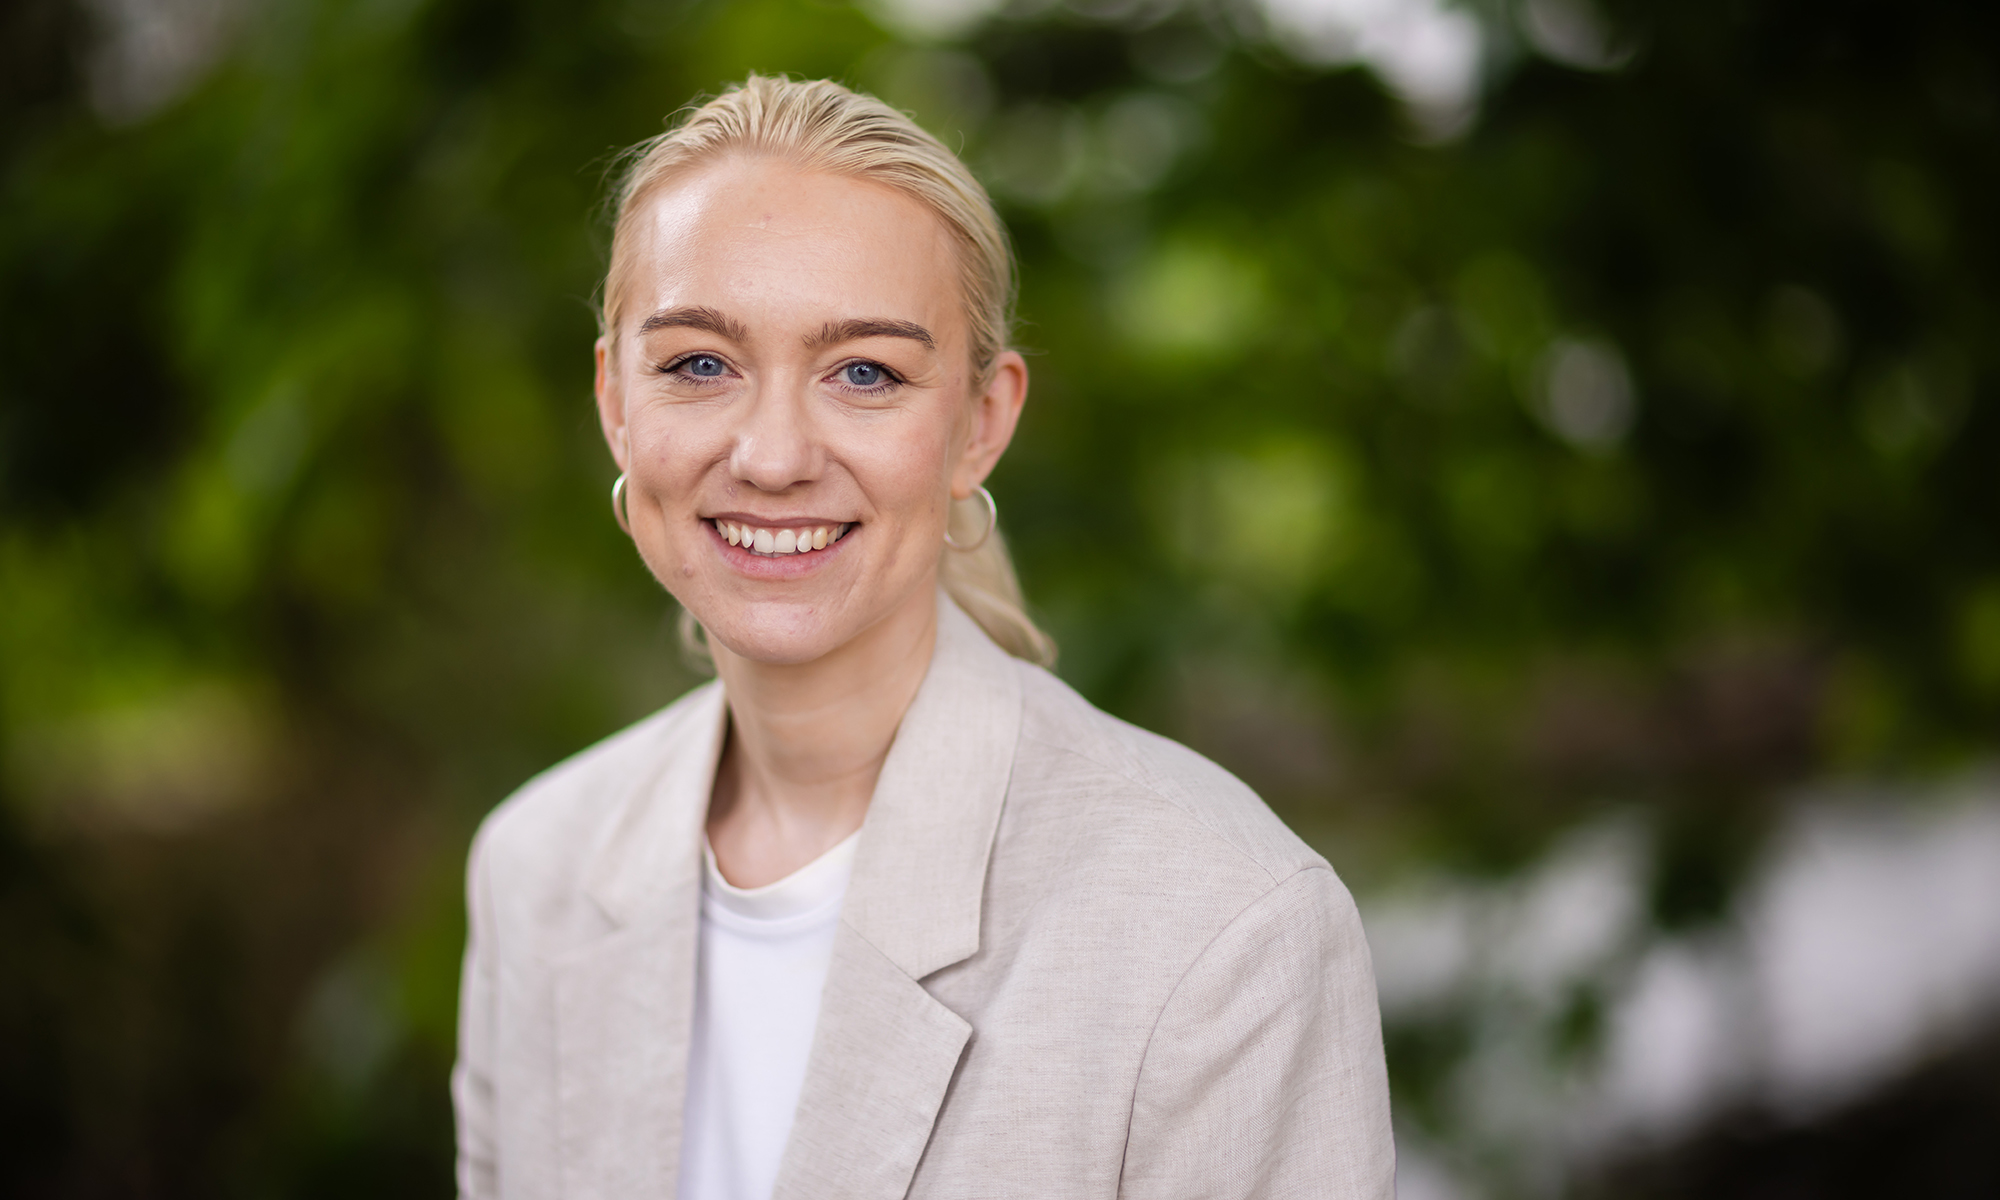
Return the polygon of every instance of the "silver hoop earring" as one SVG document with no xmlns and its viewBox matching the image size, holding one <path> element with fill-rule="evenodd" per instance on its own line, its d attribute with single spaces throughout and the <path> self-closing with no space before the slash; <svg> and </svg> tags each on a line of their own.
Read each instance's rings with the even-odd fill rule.
<svg viewBox="0 0 2000 1200">
<path fill-rule="evenodd" d="M 614 515 L 621 529 L 630 536 L 632 532 L 625 502 L 625 492 L 627 481 L 627 475 L 621 472 L 615 481 L 611 493 L 611 499 Z"/>
<path fill-rule="evenodd" d="M 983 501 L 987 517 L 985 528 L 977 539 L 968 544 L 960 544 L 953 539 L 950 532 L 948 519 L 944 542 L 952 551 L 969 552 L 979 549 L 990 538 L 997 526 L 997 505 L 989 490 L 982 485 L 975 489 L 977 497 Z"/>
</svg>

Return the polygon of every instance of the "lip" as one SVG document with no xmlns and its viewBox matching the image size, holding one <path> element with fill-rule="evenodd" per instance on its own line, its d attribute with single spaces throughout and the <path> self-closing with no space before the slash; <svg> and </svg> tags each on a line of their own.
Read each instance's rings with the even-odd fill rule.
<svg viewBox="0 0 2000 1200">
<path fill-rule="evenodd" d="M 813 525 L 833 526 L 843 523 L 819 518 L 795 518 L 773 519 L 733 513 L 725 513 L 699 519 L 710 543 L 729 566 L 740 574 L 759 580 L 776 581 L 799 579 L 825 568 L 843 551 L 862 527 L 859 522 L 847 522 L 852 526 L 845 537 L 811 553 L 773 556 L 758 555 L 740 546 L 732 546 L 720 532 L 717 522 L 725 521 L 765 528 L 794 528 Z"/>
<path fill-rule="evenodd" d="M 698 519 L 713 526 L 717 522 L 730 522 L 755 528 L 778 529 L 837 525 L 854 523 L 852 518 L 845 519 L 820 516 L 767 516 L 738 512 L 703 514 Z"/>
</svg>

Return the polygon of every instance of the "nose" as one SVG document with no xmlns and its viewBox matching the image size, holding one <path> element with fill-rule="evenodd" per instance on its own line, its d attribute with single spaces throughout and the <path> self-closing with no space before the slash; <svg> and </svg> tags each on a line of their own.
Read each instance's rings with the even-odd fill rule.
<svg viewBox="0 0 2000 1200">
<path fill-rule="evenodd" d="M 824 459 L 823 449 L 813 431 L 805 388 L 774 380 L 758 389 L 739 410 L 742 415 L 736 429 L 728 466 L 733 477 L 761 491 L 776 493 L 818 479 Z"/>
</svg>

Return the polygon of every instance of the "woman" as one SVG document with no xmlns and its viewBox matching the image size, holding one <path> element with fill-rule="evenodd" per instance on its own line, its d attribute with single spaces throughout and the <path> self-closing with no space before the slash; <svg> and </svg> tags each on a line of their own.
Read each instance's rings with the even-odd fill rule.
<svg viewBox="0 0 2000 1200">
<path fill-rule="evenodd" d="M 989 199 L 953 154 L 898 112 L 834 84 L 751 77 L 637 150 L 621 194 L 596 353 L 598 411 L 620 474 L 613 507 L 650 569 L 705 633 L 719 679 L 531 782 L 487 819 L 473 848 L 456 1101 L 465 1196 L 756 1198 L 990 1196 L 1389 1197 L 1394 1184 L 1387 1093 L 1371 968 L 1352 900 L 1329 868 L 1239 783 L 1192 752 L 1103 715 L 1042 669 L 1051 647 L 1025 615 L 983 482 L 1010 440 L 1028 388 L 1024 360 L 1005 346 L 1013 267 Z"/>
</svg>

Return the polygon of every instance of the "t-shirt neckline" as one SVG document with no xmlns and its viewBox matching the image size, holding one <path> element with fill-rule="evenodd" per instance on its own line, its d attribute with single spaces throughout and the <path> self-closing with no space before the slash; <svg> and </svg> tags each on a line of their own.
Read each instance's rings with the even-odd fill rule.
<svg viewBox="0 0 2000 1200">
<path fill-rule="evenodd" d="M 843 897 L 850 875 L 860 833 L 858 829 L 816 859 L 776 882 L 754 888 L 738 888 L 722 876 L 707 837 L 703 837 L 704 880 L 703 897 L 736 917 L 763 922 L 781 922 L 810 914 Z"/>
</svg>

